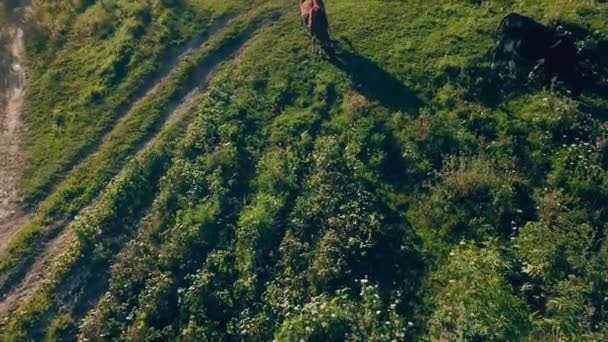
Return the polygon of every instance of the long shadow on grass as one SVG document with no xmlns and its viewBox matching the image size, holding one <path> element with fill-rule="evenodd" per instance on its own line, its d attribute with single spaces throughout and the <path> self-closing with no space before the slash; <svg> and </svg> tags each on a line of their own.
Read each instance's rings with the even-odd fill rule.
<svg viewBox="0 0 608 342">
<path fill-rule="evenodd" d="M 401 81 L 368 58 L 351 51 L 340 49 L 331 57 L 331 63 L 346 73 L 350 78 L 357 90 L 370 99 L 377 101 L 384 106 L 395 111 L 403 111 L 413 114 L 417 114 L 419 110 L 423 105 L 423 101 L 412 91 L 405 86 Z"/>
</svg>

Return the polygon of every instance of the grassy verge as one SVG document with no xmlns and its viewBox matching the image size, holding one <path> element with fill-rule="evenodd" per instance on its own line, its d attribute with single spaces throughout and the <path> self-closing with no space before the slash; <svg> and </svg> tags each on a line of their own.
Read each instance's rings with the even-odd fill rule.
<svg viewBox="0 0 608 342">
<path fill-rule="evenodd" d="M 127 226 L 142 204 L 142 199 L 149 198 L 150 194 L 170 159 L 170 154 L 174 152 L 175 129 L 163 134 L 150 152 L 146 152 L 123 170 L 120 179 L 112 183 L 95 204 L 92 214 L 85 217 L 72 228 L 79 238 L 77 243 L 63 256 L 50 277 L 46 280 L 45 285 L 32 299 L 31 305 L 27 306 L 18 314 L 19 318 L 9 323 L 7 337 L 22 336 L 24 331 L 28 331 L 27 322 L 33 322 L 43 313 L 52 307 L 52 299 L 57 287 L 77 266 L 85 258 L 90 257 L 89 250 L 103 236 L 107 236 L 108 247 L 117 245 L 114 231 L 104 230 Z M 245 17 L 235 20 L 226 31 L 217 35 L 204 50 L 183 65 L 177 75 L 166 87 L 174 86 L 173 90 L 161 89 L 161 94 L 166 94 L 169 98 L 163 100 L 170 101 L 171 93 L 180 92 L 180 87 L 187 86 L 188 82 L 183 79 L 192 73 L 196 66 L 207 61 L 207 57 L 215 51 L 235 43 L 244 42 L 253 31 L 267 19 L 272 18 L 273 14 L 269 16 L 266 10 L 274 8 L 270 6 L 262 10 L 256 11 Z M 21 259 L 36 249 L 12 249 Z M 112 156 L 116 156 L 117 146 L 111 146 Z M 19 242 L 32 243 L 31 235 L 27 235 L 28 239 Z M 110 254 L 102 256 L 96 255 L 96 264 L 100 257 L 111 258 Z M 128 146 L 137 146 L 137 141 L 128 141 Z M 94 164 L 99 170 L 100 164 L 91 161 L 91 168 Z M 100 184 L 98 179 L 93 179 L 91 184 Z M 133 137 L 133 129 L 125 128 L 132 133 L 128 136 Z M 103 154 L 103 149 L 94 156 Z M 86 163 L 75 170 L 85 167 Z M 32 234 L 30 230 L 23 234 Z M 150 115 L 150 111 L 141 111 L 146 113 Z M 77 183 L 82 185 L 82 179 Z"/>
<path fill-rule="evenodd" d="M 488 68 L 493 31 L 504 14 L 515 10 L 548 22 L 555 19 L 578 23 L 591 31 L 608 29 L 604 19 L 608 6 L 594 1 L 368 1 L 354 6 L 352 1 L 336 0 L 328 4 L 333 36 L 344 37 L 333 59 L 321 59 L 308 53 L 310 43 L 299 25 L 296 5 L 277 1 L 276 7 L 289 6 L 290 15 L 268 30 L 259 30 L 233 65 L 225 69 L 202 100 L 183 139 L 165 146 L 171 162 L 156 147 L 126 168 L 122 179 L 110 186 L 90 212 L 73 223 L 79 239 L 53 267 L 41 289 L 10 319 L 7 336 L 34 337 L 47 327 L 90 338 L 185 340 L 438 340 L 443 339 L 490 340 L 606 340 L 608 329 L 605 223 L 608 218 L 608 129 L 604 119 L 607 100 L 589 88 L 580 99 L 571 99 L 559 91 L 549 92 L 520 78 L 512 80 Z M 92 286 L 77 277 L 110 266 L 108 291 L 92 298 L 86 314 L 72 308 Z M 247 18 L 242 25 L 230 26 L 217 46 L 236 44 L 248 33 Z M 146 205 L 141 199 L 152 192 L 157 195 L 148 222 L 135 229 Z M 56 205 L 65 212 L 75 201 L 71 198 Z M 88 166 L 93 180 L 97 168 Z M 97 160 L 103 171 L 105 159 Z"/>
<path fill-rule="evenodd" d="M 119 172 L 129 156 L 133 155 L 142 143 L 158 130 L 161 119 L 165 118 L 168 110 L 188 92 L 187 86 L 194 80 L 188 81 L 189 76 L 198 65 L 205 62 L 205 58 L 215 50 L 239 38 L 239 34 L 257 18 L 252 15 L 234 22 L 226 30 L 212 39 L 209 44 L 196 54 L 183 61 L 166 83 L 162 85 L 152 97 L 139 103 L 131 117 L 113 130 L 106 141 L 95 154 L 73 170 L 70 175 L 57 186 L 55 190 L 39 207 L 35 216 L 21 232 L 11 246 L 8 254 L 0 263 L 0 272 L 5 272 L 36 252 L 42 246 L 45 239 L 45 227 L 55 221 L 70 218 L 92 201 L 114 175 Z"/>
<path fill-rule="evenodd" d="M 21 183 L 21 191 L 28 206 L 32 208 L 51 193 L 54 187 L 104 133 L 110 130 L 127 107 L 142 94 L 141 90 L 153 81 L 156 72 L 170 62 L 171 54 L 190 39 L 204 30 L 207 25 L 228 12 L 240 10 L 246 7 L 238 2 L 228 1 L 221 4 L 205 4 L 199 1 L 191 1 L 178 4 L 152 7 L 148 4 L 120 1 L 112 5 L 97 4 L 82 6 L 41 1 L 34 6 L 32 14 L 28 16 L 28 53 L 29 77 L 27 106 L 25 110 L 28 129 L 25 143 L 28 153 L 28 167 Z"/>
</svg>

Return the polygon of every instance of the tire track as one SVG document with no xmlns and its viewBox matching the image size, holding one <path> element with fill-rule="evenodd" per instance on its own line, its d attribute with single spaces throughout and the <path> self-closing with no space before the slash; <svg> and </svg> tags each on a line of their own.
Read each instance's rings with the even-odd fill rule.
<svg viewBox="0 0 608 342">
<path fill-rule="evenodd" d="M 84 146 L 59 170 L 41 188 L 41 193 L 48 195 L 53 191 L 55 185 L 57 184 L 79 164 L 97 151 L 109 137 L 116 126 L 129 119 L 135 108 L 137 108 L 139 103 L 156 93 L 162 84 L 166 82 L 171 76 L 173 72 L 183 58 L 202 48 L 211 38 L 223 29 L 237 16 L 237 12 L 230 12 L 218 18 L 206 29 L 193 38 L 184 45 L 172 51 L 160 61 L 161 67 L 143 80 L 141 86 L 118 108 L 115 116 L 117 120 L 114 125 L 109 126 L 98 135 L 97 139 Z M 33 202 L 37 202 L 43 198 L 36 198 Z"/>
<path fill-rule="evenodd" d="M 149 77 L 149 81 L 136 91 L 134 95 L 118 111 L 118 120 L 114 126 L 110 127 L 100 135 L 98 139 L 88 146 L 84 147 L 73 160 L 44 186 L 44 193 L 52 193 L 53 188 L 61 183 L 59 178 L 69 174 L 75 167 L 99 150 L 108 140 L 115 128 L 127 121 L 141 102 L 156 94 L 161 86 L 170 78 L 182 59 L 196 51 L 202 49 L 212 37 L 223 29 L 236 17 L 236 13 L 232 12 L 219 18 L 207 29 L 192 39 L 182 47 L 170 53 L 162 67 Z M 2 205 L 5 173 L 2 165 L 6 164 L 14 169 L 17 164 L 3 158 L 0 162 L 0 259 L 6 254 L 13 240 L 28 222 L 29 217 L 22 214 L 10 220 L 2 220 L 3 212 L 18 212 L 18 205 L 12 201 L 11 206 L 4 210 Z M 7 281 L 4 276 L 0 281 L 0 296 L 4 291 Z M 9 177 L 14 179 L 11 194 L 17 194 L 16 187 L 17 177 Z M 6 145 L 3 140 L 0 140 L 0 155 L 4 155 L 2 148 Z M 23 91 L 18 94 L 23 95 Z"/>
<path fill-rule="evenodd" d="M 186 117 L 196 100 L 203 95 L 215 73 L 224 63 L 236 60 L 238 55 L 243 51 L 247 44 L 261 24 L 277 20 L 280 16 L 275 15 L 259 22 L 207 55 L 188 76 L 173 102 L 168 107 L 167 111 L 150 137 L 139 145 L 134 159 L 140 158 L 158 141 L 161 134 L 171 125 L 187 119 Z M 72 238 L 71 225 L 62 225 L 54 239 L 45 242 L 42 251 L 27 270 L 20 272 L 21 280 L 15 279 L 10 280 L 9 289 L 4 290 L 8 292 L 0 302 L 0 323 L 4 323 L 9 318 L 11 313 L 30 298 L 39 289 L 48 266 L 61 257 L 61 253 Z M 70 284 L 68 293 L 58 297 L 67 298 L 76 291 L 84 290 L 93 285 L 89 283 L 77 285 L 82 278 L 82 274 L 76 274 L 74 279 L 69 279 L 64 282 Z M 81 215 L 95 208 L 100 199 L 106 191 L 103 191 L 87 208 L 82 211 Z M 116 182 L 124 178 L 126 167 L 107 184 L 106 189 Z M 87 306 L 86 310 L 78 309 L 87 313 L 91 306 L 95 304 L 103 291 L 94 294 L 95 299 Z M 98 279 L 91 277 L 97 281 L 107 281 L 107 279 Z M 79 304 L 74 302 L 73 306 Z"/>
<path fill-rule="evenodd" d="M 21 283 L 8 295 L 0 301 L 0 324 L 4 323 L 10 313 L 21 304 L 25 302 L 31 295 L 36 288 L 36 284 L 42 281 L 44 277 L 44 271 L 49 267 L 56 256 L 61 252 L 62 248 L 74 238 L 68 229 L 65 229 L 52 240 L 51 240 L 44 251 L 32 265 L 29 271 L 25 276 Z"/>
</svg>

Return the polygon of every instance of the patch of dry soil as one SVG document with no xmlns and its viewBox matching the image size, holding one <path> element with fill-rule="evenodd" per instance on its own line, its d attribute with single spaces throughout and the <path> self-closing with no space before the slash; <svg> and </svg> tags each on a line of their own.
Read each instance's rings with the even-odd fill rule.
<svg viewBox="0 0 608 342">
<path fill-rule="evenodd" d="M 20 202 L 17 186 L 24 164 L 24 157 L 20 147 L 22 132 L 22 111 L 26 90 L 25 86 L 26 82 L 24 36 L 24 31 L 20 27 L 8 26 L 0 33 L 6 37 L 6 50 L 9 54 L 7 61 L 10 65 L 5 65 L 1 72 L 7 75 L 1 75 L 6 85 L 3 90 L 4 104 L 0 110 L 0 258 L 4 253 L 9 241 L 18 231 L 25 219 L 24 214 L 19 210 Z"/>
</svg>

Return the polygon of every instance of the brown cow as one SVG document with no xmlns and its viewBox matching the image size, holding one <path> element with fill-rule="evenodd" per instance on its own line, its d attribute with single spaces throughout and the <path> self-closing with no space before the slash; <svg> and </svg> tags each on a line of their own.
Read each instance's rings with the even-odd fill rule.
<svg viewBox="0 0 608 342">
<path fill-rule="evenodd" d="M 325 11 L 325 6 L 322 0 L 301 0 L 301 7 L 300 5 L 302 21 L 306 29 L 310 35 L 313 41 L 313 52 L 316 48 L 317 41 L 322 48 L 328 52 L 333 51 L 333 43 L 329 36 L 328 27 L 329 29 L 328 20 Z"/>
</svg>

